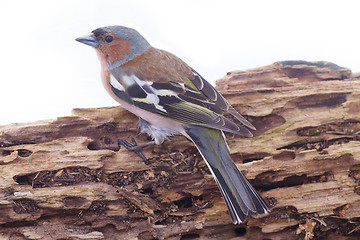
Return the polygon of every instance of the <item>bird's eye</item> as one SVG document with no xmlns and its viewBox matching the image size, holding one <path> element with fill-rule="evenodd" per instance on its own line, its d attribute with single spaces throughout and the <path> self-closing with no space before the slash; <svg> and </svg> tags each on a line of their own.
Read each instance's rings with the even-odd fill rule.
<svg viewBox="0 0 360 240">
<path fill-rule="evenodd" d="M 109 43 L 113 41 L 113 37 L 109 35 L 105 37 L 105 41 Z"/>
</svg>

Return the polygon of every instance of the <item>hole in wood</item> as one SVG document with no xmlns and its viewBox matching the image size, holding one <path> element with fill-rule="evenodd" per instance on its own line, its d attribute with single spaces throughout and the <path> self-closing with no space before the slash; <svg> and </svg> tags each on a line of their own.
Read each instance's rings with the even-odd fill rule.
<svg viewBox="0 0 360 240">
<path fill-rule="evenodd" d="M 35 202 L 36 201 L 34 201 L 30 199 L 25 199 L 17 199 L 13 201 L 12 205 L 14 212 L 16 212 L 18 214 L 30 213 L 34 213 L 39 211 L 39 208 Z"/>
<path fill-rule="evenodd" d="M 7 156 L 11 154 L 13 151 L 7 150 L 2 150 L 1 156 L 2 155 L 3 156 Z"/>
<path fill-rule="evenodd" d="M 2 224 L 1 225 L 2 228 L 16 228 L 27 227 L 38 226 L 38 224 L 36 222 L 32 221 L 12 221 Z M 11 237 L 15 236 L 19 238 L 11 238 L 8 240 L 26 240 L 26 238 L 24 237 L 22 238 L 20 237 L 24 235 L 19 234 L 15 234 L 11 236 Z"/>
<path fill-rule="evenodd" d="M 35 188 L 40 188 L 58 186 L 65 186 L 77 184 L 81 182 L 100 182 L 102 179 L 102 169 L 92 169 L 85 167 L 70 167 L 68 168 L 64 168 L 59 170 L 47 171 L 41 171 L 24 175 L 18 176 L 19 175 L 14 176 L 13 180 L 22 185 L 29 185 Z"/>
<path fill-rule="evenodd" d="M 23 185 L 31 185 L 31 184 L 33 180 L 33 174 L 34 173 L 20 176 L 15 176 L 14 178 L 14 182 L 15 180 L 18 184 Z"/>
<path fill-rule="evenodd" d="M 358 121 L 347 121 L 343 122 L 334 122 L 321 125 L 313 127 L 307 127 L 297 130 L 297 135 L 300 136 L 318 136 L 322 134 L 326 134 L 347 135 L 356 135 L 360 133 L 360 122 Z"/>
<path fill-rule="evenodd" d="M 200 235 L 195 233 L 191 233 L 181 236 L 180 240 L 185 240 L 196 239 L 200 238 Z"/>
<path fill-rule="evenodd" d="M 101 149 L 98 143 L 96 142 L 98 141 L 93 141 L 89 143 L 87 147 L 89 150 L 100 150 Z"/>
<path fill-rule="evenodd" d="M 5 141 L 0 141 L 0 147 L 8 147 L 20 145 L 36 144 L 36 142 L 35 141 L 31 141 L 27 139 L 25 140 L 23 139 L 25 137 L 21 136 L 13 136 L 5 135 L 10 137 L 9 138 L 8 140 L 3 134 L 2 139 L 5 139 Z M 19 140 L 16 138 L 21 138 L 19 137 L 23 138 L 21 140 Z"/>
<path fill-rule="evenodd" d="M 272 171 L 264 173 L 258 175 L 262 175 L 255 178 L 256 182 L 259 182 L 263 184 L 253 184 L 253 186 L 256 186 L 256 189 L 264 191 L 276 188 L 290 187 L 295 186 L 301 185 L 309 183 L 322 182 L 326 182 L 332 180 L 334 177 L 332 173 L 330 172 L 326 172 L 323 174 L 308 177 L 306 174 L 289 176 L 284 178 L 282 181 L 272 182 L 270 181 L 276 176 L 274 175 L 279 174 L 278 173 Z M 268 181 L 264 180 L 261 181 L 257 179 L 268 179 Z M 250 182 L 253 183 L 253 181 Z"/>
<path fill-rule="evenodd" d="M 29 157 L 32 153 L 32 151 L 25 149 L 18 149 L 17 152 L 18 150 L 18 155 L 21 157 Z"/>
<path fill-rule="evenodd" d="M 234 162 L 238 162 L 247 163 L 251 162 L 256 161 L 262 160 L 263 158 L 271 155 L 271 154 L 264 152 L 257 152 L 249 154 L 245 153 L 237 153 L 231 154 L 231 156 Z"/>
<path fill-rule="evenodd" d="M 97 140 L 95 140 L 89 143 L 87 146 L 88 149 L 93 151 L 100 150 L 108 149 L 114 151 L 118 151 L 119 149 L 119 148 L 118 144 L 117 144 L 111 140 L 111 138 L 106 136 L 102 136 L 104 137 L 101 137 Z"/>
<path fill-rule="evenodd" d="M 325 139 L 309 139 L 301 140 L 285 146 L 283 147 L 277 148 L 277 150 L 288 149 L 297 151 L 310 150 L 314 149 L 318 151 L 321 151 L 327 148 L 332 145 L 336 145 L 348 143 L 349 142 L 355 140 L 355 138 L 349 137 L 345 137 L 341 138 L 337 138 L 329 140 Z"/>
<path fill-rule="evenodd" d="M 246 235 L 247 229 L 243 227 L 238 228 L 234 229 L 234 231 L 237 237 L 238 235 L 238 237 L 245 236 Z"/>
<path fill-rule="evenodd" d="M 167 219 L 163 219 L 165 220 L 156 221 L 155 224 L 156 225 L 166 225 L 167 223 Z"/>
<path fill-rule="evenodd" d="M 174 204 L 178 206 L 178 208 L 189 208 L 194 206 L 194 202 L 203 200 L 201 196 L 198 197 L 186 197 L 179 199 L 181 200 L 174 201 Z"/>
<path fill-rule="evenodd" d="M 335 107 L 345 102 L 346 102 L 346 97 L 347 93 L 329 93 L 325 94 L 316 94 L 299 97 L 289 102 L 289 104 L 293 104 L 299 108 L 305 108 L 326 107 Z"/>
<path fill-rule="evenodd" d="M 143 190 L 142 188 L 140 192 L 144 194 L 146 194 L 150 195 L 154 193 L 153 189 L 150 187 L 144 189 Z"/>
</svg>

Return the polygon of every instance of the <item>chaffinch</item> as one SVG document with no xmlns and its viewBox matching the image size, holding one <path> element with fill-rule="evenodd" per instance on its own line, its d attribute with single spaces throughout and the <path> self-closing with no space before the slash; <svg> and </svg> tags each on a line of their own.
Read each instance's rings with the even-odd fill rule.
<svg viewBox="0 0 360 240">
<path fill-rule="evenodd" d="M 123 107 L 139 117 L 138 125 L 142 133 L 146 133 L 153 138 L 153 143 L 160 144 L 170 136 L 183 135 L 194 143 L 208 166 L 218 186 L 225 201 L 234 224 L 243 222 L 248 214 L 255 215 L 269 212 L 269 206 L 250 184 L 236 166 L 230 156 L 229 148 L 225 140 L 224 131 L 251 138 L 251 133 L 248 129 L 255 130 L 254 126 L 236 111 L 212 85 L 204 79 L 197 72 L 176 56 L 168 52 L 154 48 L 136 30 L 121 26 L 109 26 L 96 29 L 90 35 L 77 38 L 76 40 L 87 45 L 94 47 L 96 51 L 101 64 L 101 72 L 103 84 L 110 95 Z M 229 113 L 238 120 L 238 124 L 224 117 L 225 112 Z M 132 146 L 128 144 L 128 149 Z"/>
</svg>

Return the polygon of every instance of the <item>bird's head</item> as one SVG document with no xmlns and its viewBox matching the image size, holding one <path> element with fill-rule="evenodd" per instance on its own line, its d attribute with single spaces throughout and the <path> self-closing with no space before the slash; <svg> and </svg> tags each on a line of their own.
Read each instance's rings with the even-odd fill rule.
<svg viewBox="0 0 360 240">
<path fill-rule="evenodd" d="M 109 26 L 96 29 L 88 35 L 80 37 L 75 40 L 95 48 L 98 54 L 101 61 L 106 64 L 108 69 L 112 69 L 122 65 L 145 52 L 151 47 L 144 37 L 141 36 L 136 30 L 129 28 L 121 26 Z"/>
</svg>

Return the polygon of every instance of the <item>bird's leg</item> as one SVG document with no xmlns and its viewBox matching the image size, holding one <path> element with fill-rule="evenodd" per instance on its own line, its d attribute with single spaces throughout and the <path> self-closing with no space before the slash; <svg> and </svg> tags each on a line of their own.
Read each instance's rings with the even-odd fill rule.
<svg viewBox="0 0 360 240">
<path fill-rule="evenodd" d="M 146 165 L 150 164 L 149 160 L 147 159 L 141 151 L 144 148 L 155 144 L 155 141 L 152 141 L 139 145 L 138 146 L 134 138 L 132 138 L 132 144 L 125 140 L 123 140 L 119 139 L 118 142 L 119 147 L 121 147 L 122 144 L 127 150 L 137 153 L 144 162 Z"/>
</svg>

